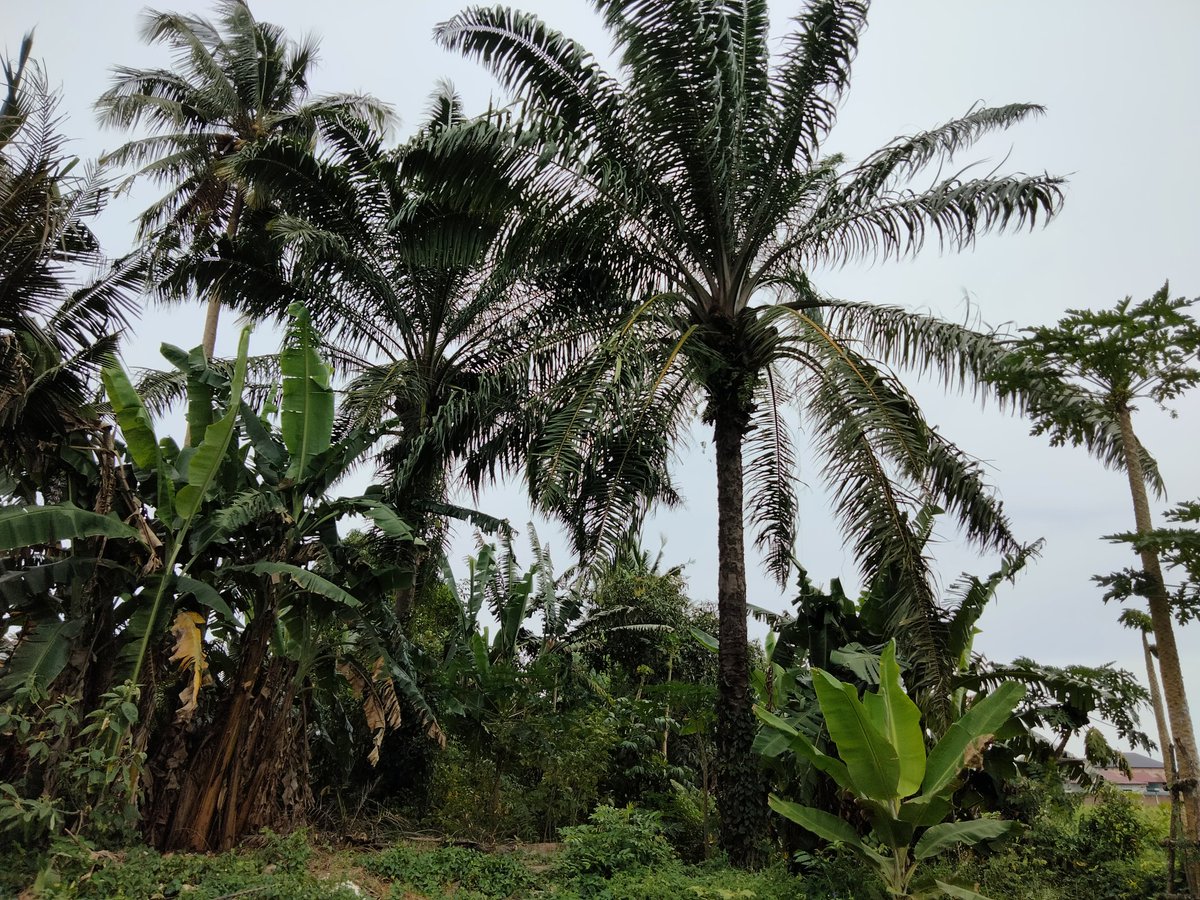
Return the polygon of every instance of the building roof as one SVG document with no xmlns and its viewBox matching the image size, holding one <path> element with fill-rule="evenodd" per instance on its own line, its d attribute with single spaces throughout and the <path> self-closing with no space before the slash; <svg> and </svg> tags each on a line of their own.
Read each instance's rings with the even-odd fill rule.
<svg viewBox="0 0 1200 900">
<path fill-rule="evenodd" d="M 1131 777 L 1127 776 L 1118 769 L 1099 769 L 1095 771 L 1108 783 L 1118 786 L 1124 785 L 1137 786 L 1166 782 L 1165 771 L 1161 768 L 1156 769 L 1145 767 L 1131 767 Z"/>
<path fill-rule="evenodd" d="M 1163 769 L 1163 762 L 1135 752 L 1130 751 L 1123 754 L 1128 764 L 1131 769 Z"/>
</svg>

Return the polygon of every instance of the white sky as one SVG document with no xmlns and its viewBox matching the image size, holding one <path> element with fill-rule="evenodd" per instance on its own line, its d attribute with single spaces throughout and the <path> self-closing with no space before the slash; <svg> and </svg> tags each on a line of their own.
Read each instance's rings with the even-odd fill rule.
<svg viewBox="0 0 1200 900">
<path fill-rule="evenodd" d="M 817 287 L 834 295 L 928 309 L 952 319 L 966 315 L 965 296 L 985 323 L 1052 323 L 1069 307 L 1106 307 L 1128 294 L 1142 300 L 1170 278 L 1173 295 L 1200 296 L 1200 181 L 1195 167 L 1200 141 L 1200 5 L 1186 0 L 1151 0 L 1133 6 L 1124 0 L 893 0 L 877 3 L 857 61 L 851 90 L 827 149 L 858 159 L 894 137 L 960 116 L 973 105 L 1029 101 L 1048 106 L 1045 118 L 1019 126 L 962 158 L 1013 171 L 1045 171 L 1070 177 L 1065 210 L 1047 230 L 984 238 L 973 252 L 942 256 L 933 248 L 911 262 L 858 266 L 816 274 Z M 998 661 L 1026 655 L 1048 664 L 1116 662 L 1144 677 L 1139 639 L 1115 623 L 1120 609 L 1104 606 L 1090 576 L 1132 564 L 1133 556 L 1099 537 L 1133 527 L 1125 476 L 1104 470 L 1082 450 L 1050 448 L 1018 421 L 919 385 L 928 416 L 952 439 L 987 462 L 1021 539 L 1046 538 L 1045 554 L 985 613 L 977 648 Z M 322 64 L 313 82 L 315 92 L 363 89 L 396 106 L 403 138 L 418 120 L 436 79 L 449 77 L 476 111 L 498 90 L 482 67 L 440 49 L 431 39 L 431 27 L 463 8 L 458 0 L 329 3 L 322 0 L 252 0 L 256 17 L 322 38 Z M 141 0 L 0 0 L 0 45 L 12 54 L 24 32 L 37 26 L 34 49 L 63 93 L 64 129 L 85 159 L 118 145 L 123 136 L 98 131 L 90 109 L 116 63 L 141 67 L 168 64 L 165 50 L 142 45 L 137 35 Z M 715 599 L 715 484 L 711 457 L 698 436 L 677 463 L 687 508 L 655 515 L 645 534 L 652 551 L 664 535 L 667 563 L 686 562 L 693 598 Z M 1156 455 L 1174 501 L 1200 496 L 1197 457 L 1199 391 L 1179 405 L 1178 420 L 1147 407 L 1135 421 L 1144 443 Z M 840 576 L 851 590 L 858 584 L 853 564 L 832 522 L 812 455 L 802 455 L 800 558 L 819 582 Z M 203 321 L 199 305 L 145 311 L 124 351 L 132 366 L 157 366 L 159 342 L 198 345 Z M 543 0 L 512 4 L 536 12 L 604 58 L 611 44 L 585 0 Z M 132 241 L 132 218 L 156 193 L 140 191 L 111 205 L 97 228 L 110 254 L 122 253 Z M 949 534 L 936 553 L 945 584 L 962 571 L 986 574 L 996 560 L 978 560 Z M 482 497 L 480 507 L 520 525 L 530 516 L 518 489 L 507 486 Z M 1177 633 L 1193 707 L 1200 706 L 1200 645 L 1195 626 Z M 780 591 L 750 558 L 750 600 L 763 606 L 785 608 L 792 591 Z M 782 34 L 799 4 L 773 3 L 776 31 Z M 166 0 L 162 7 L 210 15 L 207 3 Z M 236 329 L 226 320 L 217 352 L 232 352 Z M 262 328 L 251 352 L 270 352 L 277 338 Z M 458 558 L 473 546 L 464 532 L 452 548 Z M 1142 725 L 1154 732 L 1148 710 Z"/>
</svg>

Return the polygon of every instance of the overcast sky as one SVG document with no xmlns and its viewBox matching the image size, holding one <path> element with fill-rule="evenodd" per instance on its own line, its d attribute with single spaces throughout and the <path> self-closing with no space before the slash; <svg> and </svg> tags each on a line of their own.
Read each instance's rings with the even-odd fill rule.
<svg viewBox="0 0 1200 900">
<path fill-rule="evenodd" d="M 1132 6 L 1125 0 L 909 0 L 878 3 L 861 46 L 848 99 L 826 148 L 857 160 L 897 135 L 932 126 L 964 113 L 975 103 L 1037 102 L 1049 108 L 1046 116 L 1011 129 L 962 159 L 1010 171 L 1047 172 L 1069 176 L 1065 210 L 1049 227 L 1032 233 L 986 237 L 973 252 L 941 256 L 934 247 L 915 260 L 815 273 L 817 287 L 836 296 L 905 305 L 956 319 L 974 315 L 990 325 L 1052 323 L 1069 307 L 1106 307 L 1127 295 L 1143 299 L 1170 278 L 1173 295 L 1200 296 L 1200 184 L 1195 163 L 1200 146 L 1200 5 L 1186 0 L 1156 0 Z M 977 648 L 997 661 L 1025 655 L 1049 664 L 1116 662 L 1144 677 L 1139 640 L 1115 622 L 1120 609 L 1105 606 L 1089 576 L 1130 565 L 1134 557 L 1100 536 L 1133 528 L 1125 476 L 1105 470 L 1080 450 L 1050 448 L 1021 422 L 921 385 L 917 389 L 931 420 L 949 437 L 986 462 L 1021 539 L 1045 538 L 1044 555 L 985 613 Z M 433 26 L 463 8 L 453 0 L 330 3 L 325 0 L 252 0 L 256 17 L 320 37 L 322 50 L 314 91 L 363 90 L 393 104 L 400 117 L 397 140 L 410 133 L 437 78 L 450 78 L 474 111 L 501 94 L 482 67 L 440 49 L 430 37 Z M 64 128 L 80 157 L 90 158 L 121 143 L 121 135 L 99 132 L 90 109 L 115 64 L 143 67 L 168 64 L 166 52 L 138 40 L 140 0 L 0 0 L 3 47 L 13 53 L 23 33 L 37 26 L 34 49 L 63 93 Z M 664 536 L 667 563 L 685 562 L 694 599 L 715 600 L 715 484 L 711 454 L 698 439 L 681 452 L 677 468 L 687 507 L 654 516 L 644 538 L 652 550 Z M 1173 501 L 1200 497 L 1200 469 L 1196 464 L 1200 391 L 1179 405 L 1177 420 L 1147 406 L 1135 418 L 1143 441 L 1157 457 Z M 853 590 L 859 579 L 832 521 L 812 455 L 803 455 L 799 557 L 819 582 L 838 576 Z M 146 310 L 124 352 L 130 366 L 157 366 L 159 343 L 199 344 L 203 312 L 195 306 Z M 611 44 L 586 0 L 520 3 L 606 59 Z M 109 207 L 97 229 L 109 253 L 118 255 L 132 242 L 132 219 L 156 194 L 139 190 Z M 963 571 L 987 574 L 997 561 L 977 558 L 949 533 L 935 551 L 944 584 Z M 1200 643 L 1195 625 L 1177 634 L 1194 709 L 1200 704 Z M 518 490 L 509 486 L 482 497 L 480 506 L 521 526 L 530 516 Z M 784 609 L 792 592 L 773 585 L 751 558 L 750 602 Z M 774 31 L 782 36 L 799 4 L 774 2 Z M 256 335 L 251 352 L 270 352 L 277 338 L 265 328 Z M 208 15 L 209 4 L 180 0 L 163 7 Z M 217 352 L 232 351 L 236 329 L 226 321 Z M 471 549 L 470 535 L 460 532 L 453 547 L 457 557 Z M 1146 710 L 1142 724 L 1153 734 L 1153 719 Z"/>
</svg>

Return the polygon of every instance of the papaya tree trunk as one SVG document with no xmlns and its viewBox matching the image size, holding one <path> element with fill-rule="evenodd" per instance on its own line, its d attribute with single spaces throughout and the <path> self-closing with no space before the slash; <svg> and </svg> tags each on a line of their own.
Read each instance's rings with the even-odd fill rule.
<svg viewBox="0 0 1200 900">
<path fill-rule="evenodd" d="M 742 446 L 748 415 L 733 402 L 720 403 L 714 411 L 714 438 L 717 484 L 718 540 L 718 605 L 719 627 L 717 735 L 717 797 L 720 816 L 720 841 L 732 864 L 745 868 L 759 864 L 759 844 L 766 834 L 767 816 L 766 796 L 762 776 L 752 749 L 756 729 L 750 693 L 747 618 L 747 592 L 744 535 L 743 472 Z"/>
<path fill-rule="evenodd" d="M 1152 649 L 1147 632 L 1142 632 L 1142 640 L 1148 679 L 1150 698 L 1155 718 L 1161 752 L 1163 756 L 1164 770 L 1168 785 L 1173 783 L 1175 779 L 1174 763 L 1171 751 L 1171 737 L 1161 692 L 1153 648 Z"/>
<path fill-rule="evenodd" d="M 1167 716 L 1176 754 L 1176 784 L 1183 805 L 1184 839 L 1188 846 L 1185 869 L 1189 886 L 1194 894 L 1200 894 L 1200 861 L 1196 858 L 1200 849 L 1200 794 L 1197 790 L 1197 748 L 1174 631 L 1172 611 L 1157 552 L 1147 548 L 1138 551 L 1147 584 L 1147 597 L 1157 650 Z M 1123 404 L 1117 413 L 1138 535 L 1149 533 L 1153 528 L 1138 441 L 1133 429 L 1130 406 Z"/>
</svg>

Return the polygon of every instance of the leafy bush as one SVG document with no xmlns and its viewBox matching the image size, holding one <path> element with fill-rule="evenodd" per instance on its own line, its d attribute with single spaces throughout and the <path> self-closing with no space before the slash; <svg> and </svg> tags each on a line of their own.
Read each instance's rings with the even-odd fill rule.
<svg viewBox="0 0 1200 900">
<path fill-rule="evenodd" d="M 1079 844 L 1083 857 L 1094 864 L 1114 860 L 1130 861 L 1137 858 L 1145 847 L 1148 824 L 1137 801 L 1128 795 L 1112 789 L 1103 792 L 1095 805 L 1085 808 L 1080 815 L 1078 825 Z"/>
<path fill-rule="evenodd" d="M 828 847 L 813 853 L 801 851 L 796 854 L 793 861 L 808 900 L 882 900 L 885 896 L 883 884 L 873 871 L 864 868 L 855 856 L 838 848 Z"/>
<path fill-rule="evenodd" d="M 435 897 L 452 892 L 455 897 L 471 896 L 498 899 L 527 896 L 537 880 L 520 861 L 512 856 L 492 854 L 460 848 L 450 848 L 421 852 L 405 846 L 398 846 L 363 859 L 361 864 L 371 873 L 397 882 L 392 891 L 396 897 L 405 897 L 402 886 Z"/>
<path fill-rule="evenodd" d="M 703 861 L 706 855 L 706 845 L 716 826 L 715 801 L 709 798 L 709 818 L 707 830 L 702 807 L 703 799 L 700 789 L 692 785 L 673 781 L 671 792 L 650 793 L 641 798 L 644 806 L 659 814 L 664 835 L 682 859 L 688 862 L 697 863 Z"/>
<path fill-rule="evenodd" d="M 545 709 L 519 720 L 503 723 L 498 732 L 524 786 L 521 803 L 532 819 L 532 839 L 554 840 L 560 826 L 575 825 L 584 819 L 600 798 L 602 781 L 609 772 L 613 749 L 618 737 L 610 711 L 600 706 L 585 705 L 574 709 Z"/>
<path fill-rule="evenodd" d="M 1048 801 L 1033 818 L 1027 831 L 995 854 L 961 852 L 952 863 L 944 863 L 943 872 L 980 885 L 984 895 L 1022 898 L 1026 900 L 1140 900 L 1157 895 L 1165 885 L 1165 857 L 1160 842 L 1166 831 L 1165 809 L 1143 810 L 1134 798 L 1111 790 L 1100 793 L 1094 805 L 1081 808 Z"/>
<path fill-rule="evenodd" d="M 665 837 L 658 814 L 633 808 L 619 809 L 602 805 L 594 811 L 585 825 L 561 829 L 564 851 L 557 871 L 566 881 L 577 883 L 586 892 L 595 890 L 604 879 L 612 879 L 616 874 L 634 872 L 646 868 L 664 869 L 679 861 Z"/>
<path fill-rule="evenodd" d="M 81 727 L 76 699 L 64 696 L 52 698 L 32 682 L 19 689 L 10 701 L 0 708 L 0 747 L 7 741 L 23 764 L 12 782 L 0 782 L 0 835 L 6 835 L 27 846 L 37 846 L 69 829 L 71 833 L 111 846 L 133 839 L 138 814 L 135 790 L 136 774 L 145 764 L 145 754 L 133 746 L 132 729 L 138 720 L 140 689 L 128 681 L 101 695 L 101 706 L 87 713 Z"/>
<path fill-rule="evenodd" d="M 527 787 L 509 776 L 497 772 L 495 762 L 485 756 L 467 753 L 459 742 L 452 741 L 435 761 L 430 796 L 431 807 L 427 821 L 430 827 L 451 837 L 488 840 L 503 836 L 527 839 L 536 837 L 537 823 L 527 801 Z"/>
</svg>

